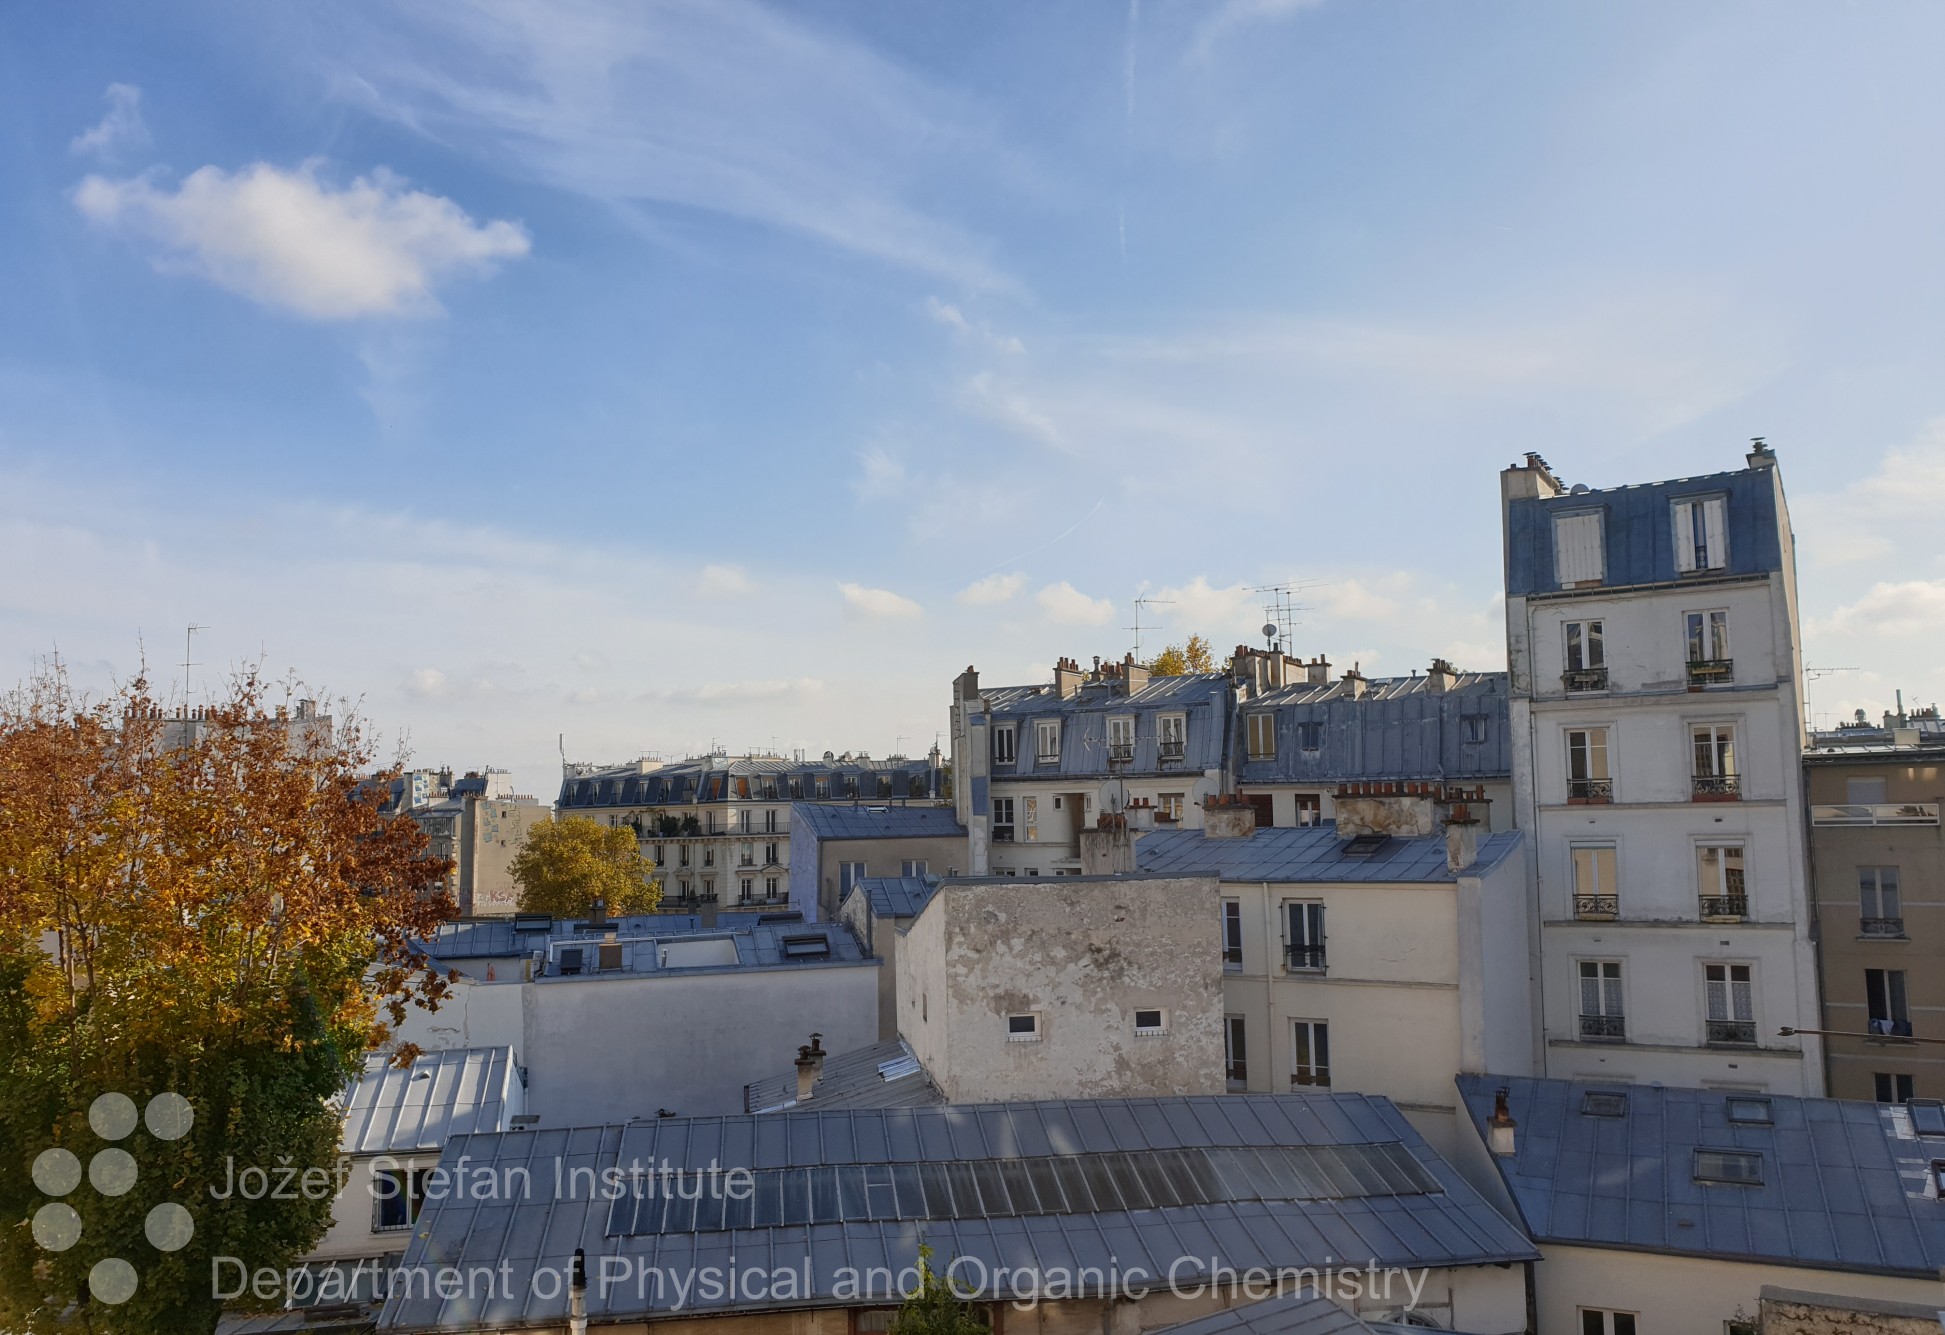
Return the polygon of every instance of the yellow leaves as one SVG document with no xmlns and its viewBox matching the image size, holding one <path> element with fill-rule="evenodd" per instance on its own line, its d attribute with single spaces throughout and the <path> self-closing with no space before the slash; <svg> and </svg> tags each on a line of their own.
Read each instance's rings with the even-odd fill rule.
<svg viewBox="0 0 1945 1335">
<path fill-rule="evenodd" d="M 1185 644 L 1166 646 L 1149 664 L 1150 672 L 1156 676 L 1173 676 L 1208 673 L 1216 670 L 1213 652 L 1208 642 L 1200 635 L 1191 635 Z"/>
<path fill-rule="evenodd" d="M 653 877 L 653 864 L 641 855 L 636 834 L 630 827 L 609 827 L 585 818 L 572 818 L 536 824 L 529 830 L 526 844 L 512 862 L 510 871 L 521 888 L 521 910 L 565 917 L 588 915 L 597 897 L 608 913 L 617 915 L 653 912 L 660 902 L 661 886 Z"/>
</svg>

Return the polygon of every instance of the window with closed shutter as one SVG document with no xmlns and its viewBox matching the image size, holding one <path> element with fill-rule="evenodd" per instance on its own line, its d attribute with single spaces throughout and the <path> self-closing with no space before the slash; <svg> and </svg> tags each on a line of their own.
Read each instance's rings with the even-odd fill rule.
<svg viewBox="0 0 1945 1335">
<path fill-rule="evenodd" d="M 1602 582 L 1605 574 L 1602 516 L 1597 512 L 1556 516 L 1554 523 L 1556 576 L 1560 587 L 1572 587 L 1580 584 Z"/>
</svg>

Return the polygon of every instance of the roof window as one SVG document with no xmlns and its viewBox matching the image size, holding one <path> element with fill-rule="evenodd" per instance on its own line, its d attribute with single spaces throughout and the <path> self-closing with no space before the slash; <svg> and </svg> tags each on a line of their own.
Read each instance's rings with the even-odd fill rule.
<svg viewBox="0 0 1945 1335">
<path fill-rule="evenodd" d="M 1692 1174 L 1695 1181 L 1702 1183 L 1755 1186 L 1763 1186 L 1762 1155 L 1752 1152 L 1709 1149 L 1698 1149 L 1693 1152 Z"/>
<path fill-rule="evenodd" d="M 1607 1118 L 1619 1118 L 1627 1116 L 1628 1098 L 1627 1093 L 1607 1091 L 1587 1091 L 1583 1097 L 1581 1112 L 1583 1116 Z"/>
</svg>

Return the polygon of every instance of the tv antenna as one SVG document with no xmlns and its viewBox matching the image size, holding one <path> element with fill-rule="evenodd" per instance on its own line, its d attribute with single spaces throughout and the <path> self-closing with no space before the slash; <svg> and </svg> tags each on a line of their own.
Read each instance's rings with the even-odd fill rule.
<svg viewBox="0 0 1945 1335">
<path fill-rule="evenodd" d="M 200 664 L 193 661 L 193 636 L 197 633 L 206 630 L 207 626 L 191 623 L 186 626 L 185 641 L 185 658 L 182 664 L 184 671 L 183 685 L 185 713 L 188 707 L 190 696 L 190 679 L 191 669 Z"/>
<path fill-rule="evenodd" d="M 1823 677 L 1841 673 L 1859 671 L 1854 667 L 1835 667 L 1818 666 L 1803 668 L 1805 682 L 1804 703 L 1809 732 L 1813 733 L 1817 732 L 1816 715 L 1811 703 L 1811 684 Z"/>
<path fill-rule="evenodd" d="M 1309 585 L 1281 583 L 1267 586 L 1257 586 L 1253 591 L 1265 596 L 1263 611 L 1265 622 L 1261 629 L 1268 649 L 1288 653 L 1292 645 L 1291 636 L 1299 618 L 1297 613 L 1310 610 L 1309 606 L 1296 601 L 1296 594 Z"/>
<path fill-rule="evenodd" d="M 1134 635 L 1133 651 L 1136 662 L 1141 663 L 1145 661 L 1142 657 L 1141 636 L 1142 631 L 1141 616 L 1143 607 L 1151 605 L 1172 605 L 1174 600 L 1162 599 L 1145 596 L 1138 596 L 1134 601 L 1134 625 L 1124 628 L 1132 631 Z"/>
</svg>

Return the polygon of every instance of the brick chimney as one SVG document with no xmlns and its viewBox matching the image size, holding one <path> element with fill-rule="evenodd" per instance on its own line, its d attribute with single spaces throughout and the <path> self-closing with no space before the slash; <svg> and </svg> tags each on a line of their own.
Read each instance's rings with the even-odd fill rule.
<svg viewBox="0 0 1945 1335">
<path fill-rule="evenodd" d="M 804 1045 L 799 1048 L 799 1055 L 795 1062 L 797 1077 L 797 1102 L 801 1103 L 812 1100 L 814 1085 L 819 1074 L 820 1058 L 812 1056 L 810 1045 Z"/>
<path fill-rule="evenodd" d="M 1516 1136 L 1517 1124 L 1509 1109 L 1509 1089 L 1502 1087 L 1495 1091 L 1494 1110 L 1488 1122 L 1488 1141 L 1490 1152 L 1497 1157 L 1510 1157 L 1516 1153 L 1517 1145 Z"/>
<path fill-rule="evenodd" d="M 1053 683 L 1056 695 L 1063 699 L 1072 698 L 1079 690 L 1083 680 L 1083 673 L 1076 660 L 1062 656 L 1055 665 Z"/>
<path fill-rule="evenodd" d="M 961 700 L 972 700 L 979 697 L 979 682 L 978 673 L 974 665 L 970 665 L 955 681 L 955 698 Z"/>
<path fill-rule="evenodd" d="M 1427 674 L 1428 686 L 1433 694 L 1442 694 L 1456 686 L 1459 674 L 1450 662 L 1442 658 L 1433 658 Z"/>
<path fill-rule="evenodd" d="M 1256 809 L 1241 797 L 1213 795 L 1203 801 L 1203 832 L 1207 839 L 1244 839 L 1252 837 L 1256 830 Z"/>
<path fill-rule="evenodd" d="M 1331 665 L 1323 656 L 1319 655 L 1307 664 L 1307 684 L 1313 686 L 1325 686 L 1329 684 Z"/>
<path fill-rule="evenodd" d="M 1147 666 L 1136 662 L 1133 653 L 1125 653 L 1121 668 L 1121 676 L 1125 694 L 1133 695 L 1145 688 L 1151 678 Z"/>
</svg>

